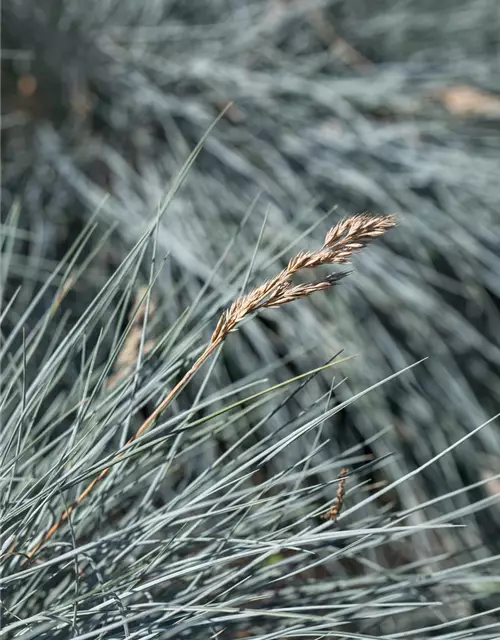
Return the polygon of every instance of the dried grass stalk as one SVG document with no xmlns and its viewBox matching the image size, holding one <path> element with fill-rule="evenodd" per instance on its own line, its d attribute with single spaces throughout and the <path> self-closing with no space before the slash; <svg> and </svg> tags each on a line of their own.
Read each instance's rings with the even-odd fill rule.
<svg viewBox="0 0 500 640">
<path fill-rule="evenodd" d="M 352 255 L 396 225 L 395 215 L 381 216 L 372 216 L 365 214 L 358 214 L 341 221 L 328 231 L 323 246 L 317 251 L 301 252 L 291 259 L 286 267 L 274 277 L 254 289 L 247 294 L 236 299 L 233 303 L 221 316 L 208 344 L 202 354 L 181 379 L 166 395 L 159 405 L 143 423 L 126 444 L 131 444 L 149 428 L 177 394 L 233 330 L 248 316 L 264 308 L 274 308 L 310 295 L 315 292 L 325 290 L 337 284 L 347 273 L 337 273 L 331 274 L 313 283 L 293 284 L 292 277 L 299 271 L 332 264 L 346 264 Z M 112 465 L 120 459 L 124 452 L 120 452 L 112 459 L 110 466 L 102 470 L 89 484 L 72 505 L 65 510 L 58 521 L 48 529 L 41 539 L 27 554 L 28 558 L 32 558 L 46 541 L 50 538 L 69 517 L 80 503 L 89 495 L 98 482 L 108 474 Z"/>
<path fill-rule="evenodd" d="M 129 333 L 118 355 L 115 366 L 115 371 L 109 378 L 106 384 L 106 388 L 111 388 L 130 374 L 139 356 L 139 352 L 142 334 L 142 325 L 146 311 L 147 304 L 145 297 L 147 291 L 147 287 L 141 287 L 136 296 L 134 308 L 130 314 L 129 319 L 131 325 Z M 147 340 L 144 345 L 143 352 L 145 355 L 151 351 L 155 344 L 154 340 Z M 152 316 L 156 310 L 156 299 L 152 297 L 149 304 L 149 316 Z"/>
<path fill-rule="evenodd" d="M 340 472 L 337 486 L 337 490 L 335 499 L 332 505 L 324 515 L 323 514 L 321 518 L 330 520 L 334 522 L 336 521 L 341 510 L 343 506 L 345 490 L 345 486 L 347 478 L 349 471 L 347 468 L 342 468 Z"/>
</svg>

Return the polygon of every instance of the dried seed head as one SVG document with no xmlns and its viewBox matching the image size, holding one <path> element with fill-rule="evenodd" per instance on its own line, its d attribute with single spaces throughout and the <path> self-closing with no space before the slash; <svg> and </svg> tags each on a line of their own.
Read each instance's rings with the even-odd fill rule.
<svg viewBox="0 0 500 640">
<path fill-rule="evenodd" d="M 326 235 L 323 250 L 331 253 L 332 262 L 343 263 L 347 262 L 353 253 L 364 247 L 374 239 L 382 235 L 391 228 L 396 227 L 396 218 L 394 215 L 382 216 L 370 216 L 366 214 L 359 214 L 342 221 L 331 229 Z"/>
<path fill-rule="evenodd" d="M 321 516 L 324 520 L 325 519 L 336 521 L 337 518 L 342 508 L 344 499 L 346 479 L 349 472 L 348 468 L 342 468 L 340 472 L 339 477 L 337 488 L 336 496 L 331 508 L 327 512 Z"/>
<path fill-rule="evenodd" d="M 212 344 L 222 342 L 227 334 L 249 314 L 263 308 L 275 308 L 316 292 L 327 289 L 334 285 L 349 273 L 331 274 L 316 282 L 296 285 L 292 284 L 292 276 L 301 270 L 315 268 L 320 266 L 347 262 L 354 252 L 364 247 L 374 239 L 382 235 L 396 224 L 395 216 L 372 216 L 360 214 L 348 218 L 338 223 L 327 233 L 323 247 L 316 251 L 302 252 L 291 258 L 286 268 L 272 278 L 236 300 L 220 319 L 211 339 Z"/>
</svg>

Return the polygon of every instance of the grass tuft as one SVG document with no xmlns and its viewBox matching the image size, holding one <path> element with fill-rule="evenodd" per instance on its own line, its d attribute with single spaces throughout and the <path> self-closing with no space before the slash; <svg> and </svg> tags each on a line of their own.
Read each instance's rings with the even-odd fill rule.
<svg viewBox="0 0 500 640">
<path fill-rule="evenodd" d="M 498 3 L 494 0 L 408 1 L 323 0 L 315 2 L 132 0 L 45 0 L 34 12 L 32 0 L 3 0 L 2 9 L 2 199 L 0 237 L 0 639 L 135 638 L 441 638 L 498 638 L 500 440 L 496 416 L 500 399 L 498 165 Z M 356 273 L 330 295 L 307 295 L 338 283 L 345 271 L 319 264 L 312 279 L 304 269 L 268 294 L 284 302 L 301 299 L 276 314 L 267 298 L 249 300 L 259 307 L 234 325 L 235 331 L 137 440 L 126 445 L 200 357 L 232 304 L 288 268 L 301 247 L 303 260 L 317 252 L 314 238 L 326 236 L 333 222 L 359 211 L 399 211 L 398 227 L 356 257 Z M 35 554 L 27 556 L 98 475 L 110 469 Z M 333 519 L 320 516 L 339 508 Z"/>
</svg>

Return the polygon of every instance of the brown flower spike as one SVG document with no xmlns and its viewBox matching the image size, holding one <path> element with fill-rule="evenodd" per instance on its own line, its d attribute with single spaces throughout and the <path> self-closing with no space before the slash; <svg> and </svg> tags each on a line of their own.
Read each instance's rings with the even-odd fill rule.
<svg viewBox="0 0 500 640">
<path fill-rule="evenodd" d="M 235 330 L 241 321 L 251 314 L 265 308 L 274 308 L 331 287 L 348 273 L 331 274 L 313 283 L 293 284 L 292 277 L 299 271 L 332 264 L 344 264 L 349 261 L 354 252 L 358 251 L 396 225 L 395 216 L 370 216 L 366 214 L 358 214 L 350 217 L 338 223 L 327 233 L 323 246 L 315 251 L 301 252 L 290 260 L 285 269 L 247 294 L 236 299 L 222 315 L 204 351 L 182 378 L 165 396 L 158 406 L 142 424 L 126 445 L 130 445 L 150 427 L 178 393 L 208 358 L 223 342 L 231 331 Z M 59 520 L 46 531 L 39 542 L 27 553 L 28 558 L 32 558 L 46 541 L 51 538 L 102 478 L 108 474 L 111 468 L 124 454 L 123 448 L 111 461 L 109 466 L 100 472 L 69 507 L 63 512 Z"/>
<path fill-rule="evenodd" d="M 230 308 L 222 315 L 211 339 L 211 343 L 220 341 L 231 331 L 249 314 L 263 308 L 273 308 L 335 285 L 347 273 L 333 274 L 316 282 L 307 284 L 293 285 L 291 279 L 294 274 L 303 269 L 310 269 L 324 265 L 346 263 L 355 251 L 361 249 L 374 239 L 382 235 L 396 224 L 395 216 L 371 216 L 360 214 L 346 219 L 334 226 L 327 234 L 322 248 L 312 252 L 301 252 L 290 260 L 286 268 L 262 285 L 234 301 Z"/>
<path fill-rule="evenodd" d="M 337 490 L 335 500 L 330 508 L 326 513 L 321 516 L 323 519 L 327 519 L 335 522 L 343 506 L 344 497 L 346 480 L 349 472 L 348 468 L 342 468 L 340 472 L 337 486 Z"/>
</svg>

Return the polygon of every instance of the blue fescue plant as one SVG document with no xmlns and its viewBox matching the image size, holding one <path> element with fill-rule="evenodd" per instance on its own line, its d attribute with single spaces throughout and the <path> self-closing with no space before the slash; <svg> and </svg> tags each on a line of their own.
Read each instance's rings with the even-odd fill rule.
<svg viewBox="0 0 500 640">
<path fill-rule="evenodd" d="M 500 402 L 499 180 L 498 55 L 499 3 L 495 0 L 413 0 L 276 2 L 268 0 L 43 0 L 2 0 L 2 10 L 1 393 L 1 557 L 0 638 L 339 637 L 497 638 L 498 620 L 500 436 L 494 417 Z M 299 250 L 314 251 L 337 219 L 359 212 L 401 212 L 397 229 L 356 255 L 355 273 L 332 290 L 245 318 L 134 443 L 126 444 L 200 357 L 226 308 L 283 269 Z M 186 157 L 221 112 L 215 127 L 175 180 Z M 108 469 L 59 527 L 61 515 Z M 319 267 L 318 282 L 331 272 Z"/>
<path fill-rule="evenodd" d="M 329 289 L 346 273 L 328 273 L 313 281 L 294 279 L 304 270 L 347 262 L 352 254 L 394 225 L 393 217 L 359 215 L 332 226 L 321 249 L 297 253 L 277 275 L 240 296 L 220 315 L 220 300 L 200 299 L 169 328 L 162 324 L 162 307 L 153 291 L 163 264 L 155 250 L 158 220 L 127 255 L 83 313 L 69 326 L 61 306 L 91 266 L 95 251 L 82 259 L 95 227 L 91 223 L 19 316 L 14 313 L 19 287 L 5 303 L 2 319 L 12 323 L 2 337 L 2 543 L 1 548 L 2 638 L 173 638 L 396 637 L 446 631 L 446 637 L 462 637 L 476 617 L 471 602 L 497 589 L 497 578 L 489 573 L 489 561 L 460 559 L 461 550 L 451 551 L 454 530 L 489 501 L 449 513 L 438 510 L 451 492 L 408 508 L 397 506 L 398 488 L 420 473 L 422 466 L 388 484 L 370 487 L 371 472 L 389 461 L 366 455 L 363 442 L 334 456 L 326 454 L 331 432 L 343 426 L 336 420 L 348 403 L 331 401 L 338 382 L 269 432 L 264 427 L 322 371 L 335 371 L 343 361 L 338 355 L 318 369 L 269 386 L 262 370 L 250 379 L 208 392 L 226 341 L 247 317 Z M 7 284 L 17 245 L 15 211 L 2 228 L 4 279 Z M 181 404 L 183 387 L 204 370 L 193 399 Z M 34 310 L 54 284 L 53 301 L 38 318 Z M 425 463 L 431 466 L 462 442 L 456 443 Z M 79 366 L 72 384 L 64 385 L 70 366 Z M 481 637 L 492 638 L 497 624 L 487 623 Z M 212 323 L 212 334 L 205 347 L 200 340 Z M 466 440 L 487 425 L 483 424 L 461 439 Z M 142 264 L 152 243 L 147 271 Z M 481 622 L 494 614 L 494 608 L 480 616 Z M 200 366 L 213 357 L 206 371 Z M 150 274 L 141 284 L 141 271 Z M 327 472 L 333 481 L 320 481 Z"/>
</svg>

